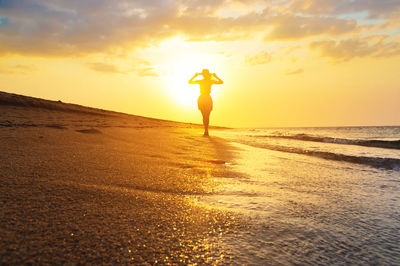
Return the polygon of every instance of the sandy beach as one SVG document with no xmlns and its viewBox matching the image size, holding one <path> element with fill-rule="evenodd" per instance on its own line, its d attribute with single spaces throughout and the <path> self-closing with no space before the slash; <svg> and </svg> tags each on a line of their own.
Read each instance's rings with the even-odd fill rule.
<svg viewBox="0 0 400 266">
<path fill-rule="evenodd" d="M 95 264 L 106 263 L 206 263 L 231 262 L 232 254 L 221 242 L 222 237 L 232 234 L 239 225 L 235 216 L 228 212 L 205 207 L 194 200 L 196 195 L 210 193 L 217 188 L 210 177 L 225 175 L 229 170 L 226 165 L 232 158 L 232 150 L 223 139 L 216 137 L 203 137 L 200 125 L 179 123 L 146 118 L 10 94 L 0 93 L 0 198 L 1 202 L 0 211 L 0 264 L 40 263 L 59 264 L 91 263 Z"/>
</svg>

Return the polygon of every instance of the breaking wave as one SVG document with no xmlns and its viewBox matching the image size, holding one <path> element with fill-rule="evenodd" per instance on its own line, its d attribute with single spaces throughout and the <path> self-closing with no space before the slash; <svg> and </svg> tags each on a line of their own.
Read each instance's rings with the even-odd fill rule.
<svg viewBox="0 0 400 266">
<path fill-rule="evenodd" d="M 299 154 L 317 157 L 330 160 L 340 161 L 359 164 L 370 166 L 378 168 L 382 168 L 390 170 L 396 170 L 400 171 L 400 159 L 394 158 L 369 157 L 365 156 L 360 156 L 340 154 L 331 152 L 320 151 L 308 150 L 300 148 L 294 147 L 290 147 L 260 143 L 248 142 L 244 144 L 266 149 L 284 152 L 294 153 Z"/>
<path fill-rule="evenodd" d="M 271 138 L 288 139 L 306 141 L 318 142 L 329 143 L 339 144 L 354 145 L 369 147 L 383 148 L 390 149 L 400 149 L 400 140 L 366 140 L 348 139 L 338 138 L 326 137 L 314 136 L 306 134 L 298 134 L 294 135 L 271 135 L 257 136 L 263 138 Z"/>
</svg>

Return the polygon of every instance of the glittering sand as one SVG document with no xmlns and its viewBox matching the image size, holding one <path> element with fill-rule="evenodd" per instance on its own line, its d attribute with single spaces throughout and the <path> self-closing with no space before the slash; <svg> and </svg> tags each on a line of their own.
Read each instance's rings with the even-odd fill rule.
<svg viewBox="0 0 400 266">
<path fill-rule="evenodd" d="M 61 103 L 45 101 L 2 93 L 0 97 L 0 236 L 0 263 L 14 264 L 27 263 L 125 263 L 129 262 L 144 263 L 232 263 L 232 255 L 223 242 L 224 236 L 232 236 L 239 223 L 234 215 L 224 211 L 208 208 L 196 202 L 196 198 L 216 189 L 211 177 L 226 175 L 228 170 L 225 163 L 231 160 L 230 148 L 223 140 L 215 137 L 208 138 L 201 136 L 201 126 L 131 116 Z"/>
</svg>

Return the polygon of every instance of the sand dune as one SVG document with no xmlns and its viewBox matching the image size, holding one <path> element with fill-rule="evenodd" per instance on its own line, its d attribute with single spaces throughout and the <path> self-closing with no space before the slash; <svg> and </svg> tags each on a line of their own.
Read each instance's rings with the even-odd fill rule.
<svg viewBox="0 0 400 266">
<path fill-rule="evenodd" d="M 0 92 L 0 201 L 0 226 L 1 230 L 0 251 L 0 262 L 8 264 L 33 263 L 125 263 L 129 262 L 144 263 L 203 263 L 230 262 L 233 256 L 221 242 L 223 236 L 232 233 L 237 225 L 236 219 L 231 213 L 208 209 L 196 203 L 196 197 L 218 190 L 211 177 L 229 174 L 225 163 L 232 159 L 231 149 L 221 138 L 203 138 L 201 126 L 147 118 Z"/>
</svg>

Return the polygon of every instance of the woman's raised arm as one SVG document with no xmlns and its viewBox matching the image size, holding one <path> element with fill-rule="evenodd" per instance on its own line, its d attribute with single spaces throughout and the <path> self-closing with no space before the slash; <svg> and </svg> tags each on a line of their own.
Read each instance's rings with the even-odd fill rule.
<svg viewBox="0 0 400 266">
<path fill-rule="evenodd" d="M 188 82 L 190 84 L 197 84 L 197 82 L 193 80 L 200 74 L 196 73 L 195 74 Z"/>
<path fill-rule="evenodd" d="M 223 84 L 223 82 L 215 73 L 211 74 L 214 75 L 212 76 L 216 78 L 216 80 L 215 84 Z"/>
</svg>

